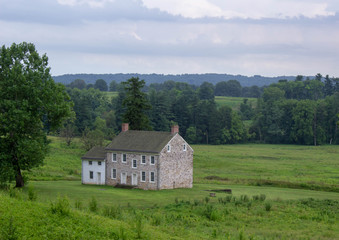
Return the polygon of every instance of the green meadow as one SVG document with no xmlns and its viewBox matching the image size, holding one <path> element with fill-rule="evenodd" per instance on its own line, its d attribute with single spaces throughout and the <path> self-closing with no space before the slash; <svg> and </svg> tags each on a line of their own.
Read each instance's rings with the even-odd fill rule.
<svg viewBox="0 0 339 240">
<path fill-rule="evenodd" d="M 251 144 L 215 146 L 201 145 L 194 145 L 194 185 L 193 189 L 181 189 L 154 191 L 147 191 L 136 189 L 122 189 L 109 186 L 81 185 L 81 157 L 84 153 L 77 138 L 69 148 L 59 137 L 48 137 L 51 141 L 49 154 L 44 165 L 24 174 L 30 180 L 23 190 L 9 190 L 0 192 L 0 239 L 177 239 L 336 239 L 339 235 L 339 146 L 306 146 Z M 225 189 L 232 189 L 232 194 L 221 192 Z"/>
<path fill-rule="evenodd" d="M 239 110 L 240 108 L 241 103 L 243 103 L 244 99 L 243 97 L 231 97 L 219 96 L 215 96 L 215 101 L 218 107 L 224 106 L 228 106 L 232 108 L 234 110 Z M 246 99 L 248 99 L 248 104 L 251 104 L 252 106 L 256 106 L 257 99 L 256 98 L 246 98 Z"/>
</svg>

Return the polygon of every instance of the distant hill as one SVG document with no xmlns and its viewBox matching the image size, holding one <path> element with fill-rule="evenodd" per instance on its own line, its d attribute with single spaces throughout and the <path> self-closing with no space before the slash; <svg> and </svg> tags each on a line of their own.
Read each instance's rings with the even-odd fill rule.
<svg viewBox="0 0 339 240">
<path fill-rule="evenodd" d="M 209 82 L 215 85 L 217 83 L 222 81 L 235 80 L 239 81 L 242 86 L 251 86 L 256 85 L 260 87 L 265 85 L 269 85 L 273 83 L 277 82 L 282 79 L 293 80 L 295 79 L 295 76 L 289 76 L 267 77 L 256 75 L 250 77 L 241 75 L 219 74 L 207 73 L 209 74 L 185 74 L 175 75 L 153 74 L 136 74 L 131 73 L 127 74 L 117 73 L 119 74 L 67 74 L 59 76 L 52 76 L 56 82 L 60 82 L 64 84 L 68 84 L 77 79 L 82 79 L 88 84 L 94 84 L 97 79 L 101 79 L 105 80 L 109 84 L 113 80 L 119 83 L 128 79 L 132 77 L 138 77 L 141 79 L 145 80 L 147 85 L 154 83 L 162 83 L 169 80 L 172 80 L 176 82 L 185 82 L 190 84 L 199 86 L 204 82 Z"/>
</svg>

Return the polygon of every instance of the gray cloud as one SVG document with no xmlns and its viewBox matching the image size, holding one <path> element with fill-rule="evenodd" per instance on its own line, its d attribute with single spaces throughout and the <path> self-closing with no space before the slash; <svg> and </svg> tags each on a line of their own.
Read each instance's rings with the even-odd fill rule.
<svg viewBox="0 0 339 240">
<path fill-rule="evenodd" d="M 8 45 L 14 42 L 26 41 L 35 43 L 39 51 L 49 56 L 53 74 L 85 72 L 101 73 L 116 72 L 164 73 L 207 72 L 219 72 L 238 74 L 284 75 L 295 74 L 311 75 L 319 72 L 339 76 L 338 62 L 339 48 L 339 13 L 332 16 L 275 18 L 269 16 L 261 19 L 226 19 L 221 17 L 205 16 L 196 19 L 174 15 L 157 8 L 147 8 L 141 0 L 122 0 L 108 1 L 101 5 L 97 2 L 70 0 L 68 5 L 58 3 L 58 1 L 34 0 L 0 0 L 0 39 L 2 44 Z M 299 2 L 311 3 L 328 2 L 328 12 L 338 12 L 339 7 L 337 1 L 319 1 L 312 0 Z M 221 1 L 213 0 L 208 2 L 220 5 Z"/>
</svg>

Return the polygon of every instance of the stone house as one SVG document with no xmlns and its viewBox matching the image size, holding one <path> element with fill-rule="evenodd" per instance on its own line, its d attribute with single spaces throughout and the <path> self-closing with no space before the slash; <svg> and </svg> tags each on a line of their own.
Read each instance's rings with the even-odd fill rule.
<svg viewBox="0 0 339 240">
<path fill-rule="evenodd" d="M 90 154 L 91 150 L 83 156 L 82 160 L 87 162 L 89 156 L 93 157 L 102 158 L 102 151 L 106 154 L 105 159 L 105 184 L 113 186 L 118 185 L 130 185 L 138 188 L 154 190 L 180 188 L 191 188 L 193 183 L 193 150 L 189 145 L 179 134 L 179 126 L 173 126 L 170 132 L 144 131 L 128 130 L 128 124 L 124 123 L 122 126 L 122 132 L 117 136 L 113 140 L 108 146 L 100 150 L 98 148 Z M 90 171 L 84 167 L 83 171 Z M 83 162 L 83 167 L 87 166 Z M 83 159 L 86 155 L 87 159 Z"/>
</svg>

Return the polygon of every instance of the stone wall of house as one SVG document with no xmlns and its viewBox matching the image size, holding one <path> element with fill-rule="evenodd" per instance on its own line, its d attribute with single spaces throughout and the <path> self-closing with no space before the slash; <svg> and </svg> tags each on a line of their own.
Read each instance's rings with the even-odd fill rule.
<svg viewBox="0 0 339 240">
<path fill-rule="evenodd" d="M 186 188 L 192 188 L 193 184 L 193 150 L 182 137 L 178 134 L 176 134 L 169 143 L 164 148 L 160 154 L 159 177 L 160 175 L 159 183 L 160 189 Z M 184 145 L 186 145 L 186 149 L 184 149 Z M 168 145 L 170 149 L 168 151 Z"/>
<path fill-rule="evenodd" d="M 122 180 L 123 174 L 126 174 L 126 185 L 134 185 L 141 189 L 150 190 L 158 190 L 158 170 L 159 155 L 153 155 L 149 153 L 141 153 L 121 152 L 107 152 L 106 171 L 106 184 L 114 186 L 118 184 L 122 184 Z M 116 177 L 114 180 L 112 174 L 113 174 L 112 169 L 116 169 Z M 155 163 L 153 166 L 151 163 L 151 156 L 154 156 Z M 151 182 L 151 172 L 154 172 L 154 182 Z M 116 155 L 116 162 L 114 162 L 112 157 L 113 153 L 117 154 Z M 144 165 L 142 162 L 142 156 L 145 156 L 146 163 Z M 123 157 L 123 154 L 126 154 L 126 163 L 122 161 Z M 142 181 L 142 172 L 145 172 L 145 181 Z M 136 160 L 136 168 L 132 167 L 133 160 Z M 137 178 L 133 181 L 132 183 L 133 178 Z"/>
</svg>

